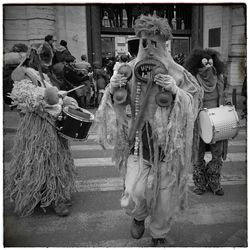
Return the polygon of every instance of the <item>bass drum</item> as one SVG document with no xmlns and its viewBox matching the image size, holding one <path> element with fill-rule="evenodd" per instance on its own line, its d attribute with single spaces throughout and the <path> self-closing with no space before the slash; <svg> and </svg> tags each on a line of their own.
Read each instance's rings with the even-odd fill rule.
<svg viewBox="0 0 250 250">
<path fill-rule="evenodd" d="M 200 135 L 204 142 L 208 144 L 223 140 L 232 139 L 236 137 L 238 133 L 239 127 L 239 119 L 236 111 L 235 110 L 234 106 L 227 105 L 225 106 L 221 106 L 217 108 L 205 109 L 201 110 L 199 114 Z"/>
<path fill-rule="evenodd" d="M 94 121 L 94 115 L 90 112 L 87 110 L 82 108 L 74 109 L 67 107 L 65 107 L 62 112 L 62 116 L 56 123 L 56 128 L 59 134 L 63 137 L 67 139 L 80 140 L 85 140 L 89 137 L 88 136 L 90 128 Z"/>
</svg>

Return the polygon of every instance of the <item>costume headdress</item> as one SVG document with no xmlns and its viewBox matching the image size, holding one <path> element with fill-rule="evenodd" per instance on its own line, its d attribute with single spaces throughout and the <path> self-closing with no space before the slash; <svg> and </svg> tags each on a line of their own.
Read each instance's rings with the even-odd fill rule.
<svg viewBox="0 0 250 250">
<path fill-rule="evenodd" d="M 171 39 L 172 37 L 171 29 L 168 23 L 168 21 L 167 19 L 151 16 L 146 16 L 142 15 L 139 19 L 136 20 L 135 25 L 135 32 L 136 36 L 141 37 L 142 32 L 146 33 L 148 35 L 153 35 L 161 38 L 161 40 L 166 41 Z"/>
</svg>

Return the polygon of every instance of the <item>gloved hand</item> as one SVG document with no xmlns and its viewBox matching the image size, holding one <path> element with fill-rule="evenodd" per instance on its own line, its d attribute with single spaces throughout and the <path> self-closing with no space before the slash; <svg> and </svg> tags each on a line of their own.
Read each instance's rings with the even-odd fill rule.
<svg viewBox="0 0 250 250">
<path fill-rule="evenodd" d="M 177 87 L 175 79 L 171 76 L 170 75 L 162 74 L 157 74 L 156 76 L 155 74 L 154 80 L 156 84 L 162 87 L 167 91 L 173 92 L 171 93 L 175 95 L 177 92 L 178 87 Z"/>
<path fill-rule="evenodd" d="M 74 98 L 67 96 L 66 95 L 63 99 L 63 104 L 66 106 L 68 106 L 74 109 L 80 108 L 79 107 L 77 102 Z"/>
<path fill-rule="evenodd" d="M 67 91 L 60 90 L 59 92 L 58 90 L 58 93 L 59 97 L 64 98 L 66 95 L 67 97 Z"/>
<path fill-rule="evenodd" d="M 110 93 L 113 94 L 115 88 L 125 86 L 127 82 L 127 78 L 124 76 L 118 73 L 116 74 L 115 74 L 111 77 L 110 82 Z"/>
</svg>

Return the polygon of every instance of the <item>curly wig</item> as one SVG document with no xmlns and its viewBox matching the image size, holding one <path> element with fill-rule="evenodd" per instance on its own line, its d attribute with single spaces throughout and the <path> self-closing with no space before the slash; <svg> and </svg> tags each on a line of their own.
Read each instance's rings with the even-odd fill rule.
<svg viewBox="0 0 250 250">
<path fill-rule="evenodd" d="M 141 15 L 140 18 L 135 21 L 135 33 L 137 37 L 141 37 L 141 33 L 144 32 L 149 35 L 154 35 L 159 36 L 165 41 L 169 40 L 172 38 L 172 34 L 171 29 L 168 23 L 167 19 L 151 16 L 149 16 Z"/>
<path fill-rule="evenodd" d="M 206 48 L 208 49 L 195 48 L 187 58 L 185 61 L 184 66 L 189 72 L 195 76 L 198 72 L 198 69 L 202 67 L 201 62 L 202 58 L 207 57 L 212 58 L 213 60 L 213 65 L 215 68 L 217 72 L 217 75 L 223 74 L 225 69 L 225 65 L 224 64 L 220 59 L 220 53 L 212 49 Z"/>
</svg>

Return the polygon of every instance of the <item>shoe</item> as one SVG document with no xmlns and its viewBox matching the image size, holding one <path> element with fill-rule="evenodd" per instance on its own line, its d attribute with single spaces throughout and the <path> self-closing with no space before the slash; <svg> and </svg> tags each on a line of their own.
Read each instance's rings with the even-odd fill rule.
<svg viewBox="0 0 250 250">
<path fill-rule="evenodd" d="M 222 196 L 224 195 L 224 191 L 222 187 L 218 187 L 217 189 L 212 189 L 210 185 L 209 187 L 211 192 L 215 194 L 215 195 Z"/>
<path fill-rule="evenodd" d="M 193 189 L 193 192 L 198 195 L 201 195 L 205 193 L 207 191 L 205 190 L 197 187 Z"/>
<path fill-rule="evenodd" d="M 130 230 L 131 236 L 135 239 L 139 239 L 143 236 L 145 229 L 144 220 L 140 221 L 139 221 L 135 219 L 133 219 Z"/>
<path fill-rule="evenodd" d="M 70 212 L 66 205 L 63 203 L 58 203 L 56 206 L 54 203 L 53 208 L 54 210 L 57 215 L 63 217 L 68 216 Z"/>
<path fill-rule="evenodd" d="M 167 240 L 164 238 L 152 238 L 153 247 L 166 247 L 167 245 Z"/>
<path fill-rule="evenodd" d="M 221 187 L 219 190 L 215 191 L 215 194 L 219 196 L 223 196 L 224 195 L 224 191 Z"/>
</svg>

